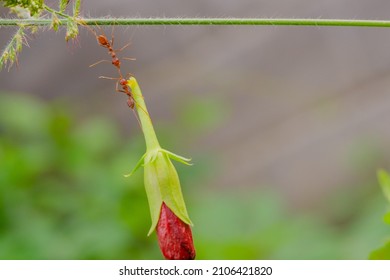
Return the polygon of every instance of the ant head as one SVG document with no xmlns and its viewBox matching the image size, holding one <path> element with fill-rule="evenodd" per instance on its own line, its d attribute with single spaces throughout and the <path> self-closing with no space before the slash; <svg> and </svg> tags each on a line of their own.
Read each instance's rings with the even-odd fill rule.
<svg viewBox="0 0 390 280">
<path fill-rule="evenodd" d="M 100 45 L 107 46 L 109 43 L 108 39 L 103 35 L 99 35 L 97 38 L 98 41 Z"/>
<path fill-rule="evenodd" d="M 122 78 L 119 80 L 119 84 L 123 86 L 126 85 L 127 85 L 127 83 L 126 79 Z"/>
</svg>

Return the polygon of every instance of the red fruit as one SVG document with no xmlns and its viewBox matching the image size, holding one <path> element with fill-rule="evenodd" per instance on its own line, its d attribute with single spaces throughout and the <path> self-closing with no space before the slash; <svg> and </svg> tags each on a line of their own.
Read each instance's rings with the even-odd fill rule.
<svg viewBox="0 0 390 280">
<path fill-rule="evenodd" d="M 156 229 L 160 248 L 165 258 L 171 260 L 193 260 L 195 257 L 195 250 L 193 242 L 191 229 L 189 225 L 185 223 L 181 220 L 163 203 L 161 208 L 160 217 Z"/>
</svg>

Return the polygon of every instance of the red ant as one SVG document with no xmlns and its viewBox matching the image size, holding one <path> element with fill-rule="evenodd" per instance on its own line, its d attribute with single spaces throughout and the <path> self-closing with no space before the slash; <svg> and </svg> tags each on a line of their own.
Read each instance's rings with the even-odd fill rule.
<svg viewBox="0 0 390 280">
<path fill-rule="evenodd" d="M 139 124 L 141 126 L 139 119 L 134 110 L 135 105 L 149 116 L 148 112 L 136 103 L 136 102 L 131 91 L 131 88 L 128 86 L 127 81 L 132 75 L 128 73 L 125 79 L 121 76 L 118 78 L 109 77 L 103 76 L 98 77 L 101 78 L 113 80 L 117 80 L 116 87 L 116 91 L 119 92 L 125 93 L 128 97 L 127 101 L 127 105 L 132 109 Z M 122 89 L 119 88 L 119 84 L 120 85 Z"/>
<path fill-rule="evenodd" d="M 95 30 L 86 25 L 87 28 L 94 34 L 99 45 L 107 49 L 109 54 L 112 58 L 111 62 L 117 69 L 119 74 L 119 78 L 104 77 L 103 76 L 99 78 L 113 79 L 118 81 L 116 85 L 116 91 L 125 93 L 128 97 L 127 103 L 130 108 L 134 110 L 135 102 L 130 89 L 127 85 L 127 81 L 123 78 L 120 67 L 121 66 L 121 62 L 116 53 L 121 51 L 126 48 L 131 44 L 129 43 L 118 50 L 113 50 L 114 40 L 113 31 L 112 29 L 111 40 L 107 38 L 103 31 L 101 32 L 104 33 L 98 36 Z M 101 60 L 89 66 L 92 67 L 102 62 L 110 62 L 107 60 Z M 122 59 L 135 60 L 132 58 L 124 58 Z M 122 89 L 119 89 L 119 85 L 121 85 Z M 128 73 L 128 77 L 132 76 Z"/>
<path fill-rule="evenodd" d="M 120 75 L 121 77 L 120 67 L 121 63 L 118 57 L 117 56 L 117 52 L 119 52 L 123 50 L 128 47 L 130 43 L 127 44 L 118 50 L 114 50 L 113 48 L 114 42 L 114 37 L 112 33 L 111 38 L 111 40 L 107 40 L 109 39 L 104 35 L 104 33 L 101 35 L 97 35 L 95 31 L 93 29 L 89 28 L 90 30 L 95 36 L 99 45 L 107 49 L 108 53 L 111 57 L 112 58 L 111 63 L 117 68 Z M 110 62 L 107 60 L 101 60 L 89 66 L 92 67 L 102 62 Z M 124 57 L 123 59 L 131 60 L 135 60 L 134 58 L 130 58 Z"/>
<path fill-rule="evenodd" d="M 112 80 L 117 80 L 116 87 L 116 91 L 119 92 L 125 93 L 128 97 L 127 101 L 127 105 L 132 109 L 134 109 L 136 102 L 131 91 L 131 88 L 127 84 L 127 80 L 131 77 L 130 73 L 124 78 L 121 72 L 120 64 L 121 65 L 120 59 L 117 56 L 116 52 L 119 52 L 128 47 L 130 43 L 126 44 L 125 46 L 118 50 L 113 49 L 114 40 L 113 31 L 111 35 L 111 40 L 108 40 L 103 31 L 103 35 L 98 35 L 93 29 L 87 26 L 88 29 L 94 34 L 99 45 L 107 49 L 109 54 L 112 59 L 111 63 L 117 68 L 119 74 L 119 78 L 116 78 L 101 76 L 99 78 L 111 79 Z M 90 67 L 94 66 L 102 62 L 110 62 L 107 60 L 102 60 L 90 65 Z M 126 58 L 126 57 L 122 59 L 135 60 L 132 58 Z M 140 108 L 146 113 L 146 112 L 143 108 L 139 107 Z M 135 115 L 138 121 L 139 122 L 137 115 Z"/>
<path fill-rule="evenodd" d="M 101 78 L 114 80 L 117 80 L 116 87 L 116 91 L 119 92 L 125 93 L 128 97 L 127 103 L 130 108 L 134 110 L 135 102 L 133 95 L 130 88 L 127 84 L 127 80 L 131 76 L 130 72 L 127 76 L 127 79 L 126 79 L 121 76 L 122 77 L 116 78 L 109 77 L 103 76 L 98 77 Z M 122 89 L 119 88 L 119 84 L 120 85 Z"/>
</svg>

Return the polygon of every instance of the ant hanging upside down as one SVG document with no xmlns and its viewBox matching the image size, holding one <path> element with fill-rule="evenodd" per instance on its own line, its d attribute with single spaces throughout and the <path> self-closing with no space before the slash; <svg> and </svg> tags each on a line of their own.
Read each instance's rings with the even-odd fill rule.
<svg viewBox="0 0 390 280">
<path fill-rule="evenodd" d="M 117 53 L 121 52 L 122 51 L 130 45 L 132 43 L 129 43 L 117 50 L 113 50 L 114 40 L 114 36 L 112 31 L 111 40 L 109 40 L 106 36 L 102 30 L 103 34 L 99 35 L 95 32 L 96 31 L 89 27 L 87 28 L 94 34 L 99 45 L 107 49 L 108 53 L 111 57 L 112 58 L 111 63 L 118 69 L 120 76 L 121 76 L 120 70 L 121 62 L 119 58 L 117 57 Z M 101 60 L 89 66 L 92 67 L 102 62 L 110 62 L 109 60 Z M 121 59 L 132 60 L 136 60 L 133 58 L 124 57 Z"/>
<path fill-rule="evenodd" d="M 103 32 L 103 30 L 101 35 L 98 35 L 93 29 L 88 26 L 86 26 L 95 36 L 98 44 L 108 50 L 108 54 L 111 56 L 111 64 L 117 69 L 119 76 L 118 78 L 112 77 L 100 76 L 99 78 L 109 79 L 117 81 L 116 86 L 116 91 L 126 94 L 127 98 L 127 104 L 132 110 L 139 124 L 140 124 L 139 118 L 135 112 L 134 107 L 137 106 L 137 109 L 141 109 L 143 111 L 149 116 L 146 110 L 139 105 L 134 98 L 131 88 L 128 84 L 128 81 L 132 75 L 130 72 L 124 78 L 121 71 L 121 62 L 117 55 L 120 52 L 126 48 L 131 44 L 129 43 L 123 47 L 118 50 L 114 50 L 113 46 L 114 40 L 113 31 L 111 36 L 112 36 L 110 41 Z M 92 67 L 102 62 L 110 62 L 109 60 L 101 60 L 89 66 Z M 124 57 L 123 59 L 131 60 L 135 60 L 134 58 L 130 58 Z"/>
<path fill-rule="evenodd" d="M 95 30 L 87 26 L 88 29 L 94 34 L 99 45 L 107 49 L 109 55 L 111 56 L 111 64 L 118 70 L 119 78 L 116 78 L 101 76 L 99 78 L 111 79 L 112 80 L 117 80 L 116 87 L 116 91 L 124 93 L 128 96 L 127 103 L 130 108 L 134 110 L 135 103 L 136 103 L 134 99 L 130 88 L 127 84 L 127 80 L 133 75 L 129 74 L 124 78 L 121 71 L 121 62 L 117 55 L 117 53 L 121 52 L 131 44 L 129 43 L 117 50 L 113 50 L 114 40 L 113 31 L 112 29 L 111 40 L 109 40 L 102 30 L 102 33 L 104 34 L 98 35 Z M 89 66 L 92 67 L 102 62 L 110 62 L 109 60 L 101 60 Z M 136 60 L 133 58 L 124 57 L 121 59 L 132 60 Z"/>
<path fill-rule="evenodd" d="M 135 103 L 135 101 L 132 93 L 130 88 L 127 83 L 127 81 L 131 76 L 131 74 L 128 74 L 126 78 L 123 78 L 121 75 L 119 78 L 115 78 L 103 76 L 98 77 L 101 78 L 113 80 L 117 80 L 116 87 L 116 91 L 119 92 L 125 93 L 128 97 L 127 104 L 131 109 L 134 109 Z M 122 89 L 119 88 L 121 87 Z"/>
</svg>

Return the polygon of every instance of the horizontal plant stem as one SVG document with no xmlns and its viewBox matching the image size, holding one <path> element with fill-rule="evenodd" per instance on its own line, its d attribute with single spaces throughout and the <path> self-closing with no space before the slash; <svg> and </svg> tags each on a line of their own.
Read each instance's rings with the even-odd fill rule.
<svg viewBox="0 0 390 280">
<path fill-rule="evenodd" d="M 161 25 L 241 25 L 286 26 L 334 26 L 357 27 L 390 27 L 390 20 L 364 20 L 330 19 L 306 19 L 260 18 L 84 18 L 86 19 L 80 18 L 80 21 L 88 25 Z M 13 26 L 21 24 L 40 26 L 47 26 L 51 24 L 51 19 L 4 19 L 0 18 L 0 26 Z M 66 24 L 67 19 L 61 19 L 61 24 Z"/>
</svg>

